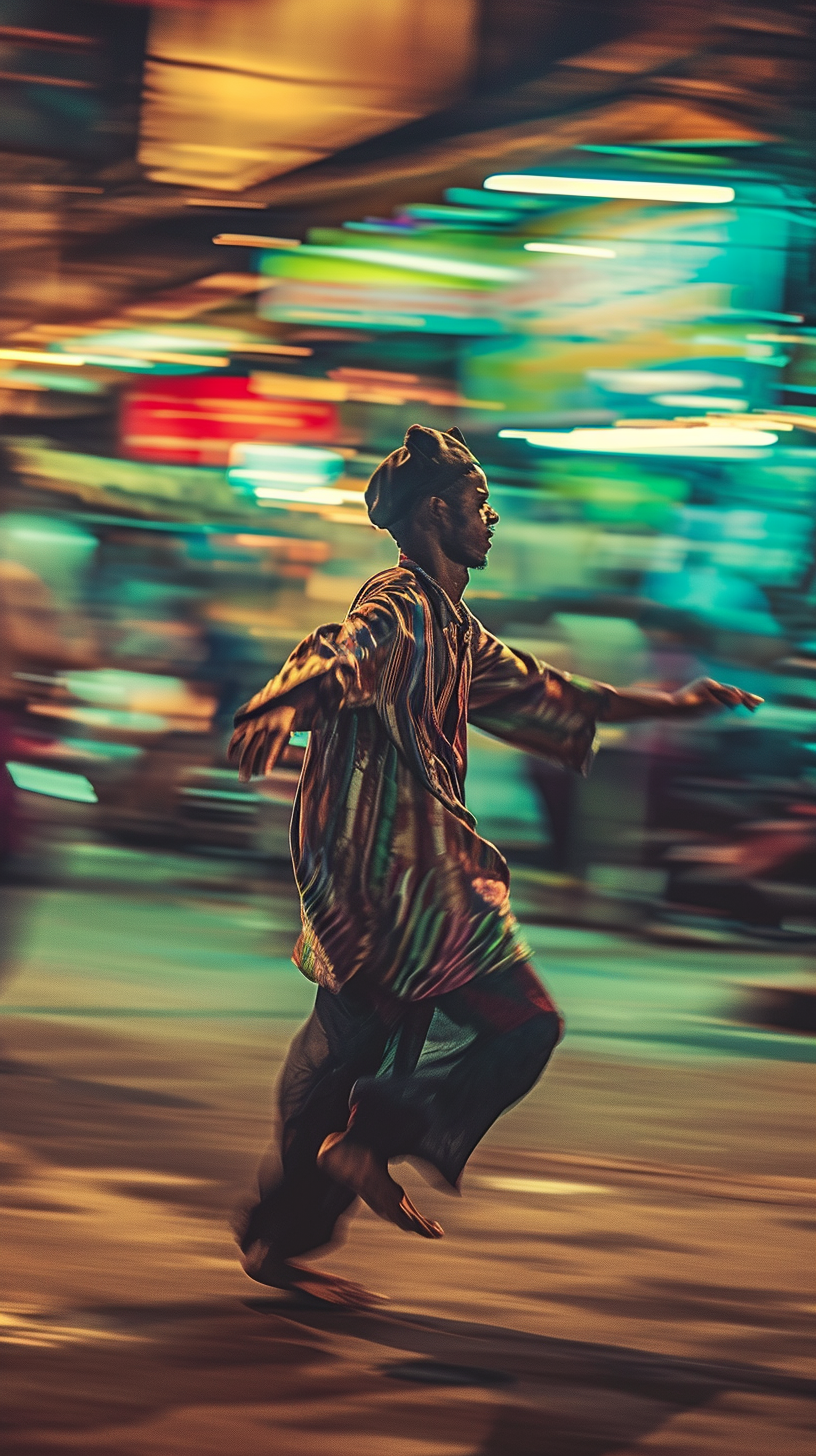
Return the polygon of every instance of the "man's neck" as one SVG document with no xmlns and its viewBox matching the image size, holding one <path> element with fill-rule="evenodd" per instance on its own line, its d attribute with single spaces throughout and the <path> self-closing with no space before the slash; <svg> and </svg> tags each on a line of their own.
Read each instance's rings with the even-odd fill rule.
<svg viewBox="0 0 816 1456">
<path fill-rule="evenodd" d="M 437 582 L 454 604 L 459 604 L 469 580 L 469 572 L 466 567 L 450 560 L 435 544 L 419 549 L 414 549 L 407 553 L 408 557 Z"/>
</svg>

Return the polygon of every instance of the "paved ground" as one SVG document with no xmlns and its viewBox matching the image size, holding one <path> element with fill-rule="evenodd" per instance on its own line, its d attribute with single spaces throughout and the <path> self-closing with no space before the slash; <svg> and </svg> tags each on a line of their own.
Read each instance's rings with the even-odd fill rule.
<svg viewBox="0 0 816 1456">
<path fill-rule="evenodd" d="M 0 1335 L 6 1342 L 5 1450 L 11 1455 L 77 1452 L 121 1456 L 336 1456 L 600 1456 L 604 1452 L 804 1455 L 813 1451 L 813 1248 L 812 1079 L 805 1043 L 733 1025 L 734 983 L 766 972 L 761 958 L 654 948 L 600 933 L 531 926 L 539 961 L 573 1028 L 539 1088 L 496 1127 L 470 1165 L 460 1199 L 444 1197 L 407 1169 L 407 1182 L 448 1234 L 439 1245 L 410 1240 L 363 1211 L 351 1223 L 347 1243 L 322 1264 L 387 1293 L 391 1302 L 368 1315 L 301 1310 L 245 1279 L 234 1257 L 227 1216 L 263 1145 L 274 1071 L 311 993 L 287 961 L 295 906 L 284 882 L 267 893 L 227 894 L 215 869 L 190 873 L 152 857 L 119 858 L 105 885 L 95 871 L 58 888 L 6 892 L 7 972 L 2 1042 L 2 1295 Z"/>
</svg>

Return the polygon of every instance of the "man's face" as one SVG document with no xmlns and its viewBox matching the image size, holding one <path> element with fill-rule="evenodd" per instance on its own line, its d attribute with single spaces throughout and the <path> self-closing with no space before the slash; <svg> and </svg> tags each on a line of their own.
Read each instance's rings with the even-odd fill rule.
<svg viewBox="0 0 816 1456">
<path fill-rule="evenodd" d="M 447 508 L 440 535 L 440 543 L 448 559 L 470 569 L 482 569 L 486 567 L 494 528 L 499 519 L 498 514 L 489 503 L 487 481 L 483 471 L 476 468 L 455 485 L 449 498 L 442 497 Z"/>
</svg>

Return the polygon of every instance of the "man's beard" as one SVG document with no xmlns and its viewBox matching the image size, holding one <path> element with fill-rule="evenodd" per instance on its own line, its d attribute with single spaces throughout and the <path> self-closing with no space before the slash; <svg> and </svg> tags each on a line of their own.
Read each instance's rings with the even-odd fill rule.
<svg viewBox="0 0 816 1456">
<path fill-rule="evenodd" d="M 475 546 L 471 546 L 466 542 L 467 528 L 458 533 L 454 525 L 453 531 L 441 541 L 442 548 L 449 560 L 469 570 L 483 571 L 488 565 L 488 550 L 484 550 L 481 554 L 477 555 Z"/>
</svg>

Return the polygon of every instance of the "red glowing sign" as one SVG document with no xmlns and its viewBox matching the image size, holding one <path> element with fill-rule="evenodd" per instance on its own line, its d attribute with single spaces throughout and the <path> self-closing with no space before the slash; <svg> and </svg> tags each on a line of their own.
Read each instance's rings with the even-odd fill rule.
<svg viewBox="0 0 816 1456">
<path fill-rule="evenodd" d="M 338 437 L 339 420 L 335 405 L 321 401 L 270 398 L 254 393 L 246 377 L 182 376 L 141 383 L 123 395 L 120 420 L 120 448 L 126 458 L 158 462 L 216 466 L 226 464 L 231 446 L 237 442 L 266 441 L 272 442 L 333 443 Z"/>
</svg>

